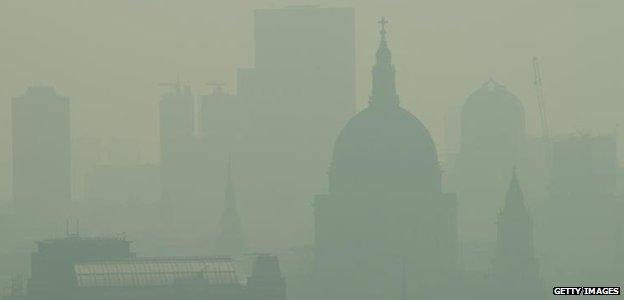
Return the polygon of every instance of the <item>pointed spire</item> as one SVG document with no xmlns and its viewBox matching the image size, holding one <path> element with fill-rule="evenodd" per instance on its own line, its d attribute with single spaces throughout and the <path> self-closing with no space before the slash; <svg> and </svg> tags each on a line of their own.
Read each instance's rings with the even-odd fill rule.
<svg viewBox="0 0 624 300">
<path fill-rule="evenodd" d="M 245 245 L 243 234 L 241 221 L 237 210 L 235 190 L 232 175 L 232 164 L 231 155 L 228 155 L 228 158 L 226 170 L 225 201 L 225 207 L 221 219 L 221 232 L 216 244 L 216 254 L 221 255 L 239 255 L 243 252 Z"/>
<path fill-rule="evenodd" d="M 380 34 L 380 42 L 379 47 L 376 53 L 376 62 L 373 67 L 372 74 L 373 79 L 372 86 L 372 94 L 370 98 L 369 104 L 377 106 L 387 106 L 394 107 L 398 106 L 398 95 L 396 94 L 395 77 L 395 69 L 391 62 L 391 53 L 387 45 L 386 30 L 387 19 L 383 17 L 377 22 L 381 25 Z"/>
<path fill-rule="evenodd" d="M 522 292 L 522 299 L 543 299 L 541 283 L 539 277 L 538 267 L 534 252 L 532 224 L 527 210 L 524 204 L 523 195 L 517 177 L 516 167 L 513 166 L 510 182 L 504 207 L 499 215 L 497 226 L 497 253 L 493 263 L 493 268 L 495 279 L 501 291 L 512 289 Z"/>
<path fill-rule="evenodd" d="M 381 35 L 380 42 L 380 48 L 384 47 L 387 48 L 386 31 L 385 26 L 388 22 L 386 18 L 384 17 L 382 17 L 378 23 L 381 24 L 380 37 Z"/>
<path fill-rule="evenodd" d="M 391 54 L 387 44 L 387 40 L 386 35 L 387 32 L 385 26 L 388 22 L 386 18 L 382 17 L 377 23 L 381 25 L 380 36 L 380 42 L 379 47 L 376 54 L 377 62 L 376 60 L 376 65 L 391 65 Z"/>
<path fill-rule="evenodd" d="M 512 168 L 511 178 L 507 194 L 505 208 L 514 209 L 510 205 L 514 207 L 521 207 L 523 211 L 526 211 L 524 204 L 523 194 L 518 181 L 517 174 L 516 169 L 517 171 L 515 164 Z"/>
</svg>

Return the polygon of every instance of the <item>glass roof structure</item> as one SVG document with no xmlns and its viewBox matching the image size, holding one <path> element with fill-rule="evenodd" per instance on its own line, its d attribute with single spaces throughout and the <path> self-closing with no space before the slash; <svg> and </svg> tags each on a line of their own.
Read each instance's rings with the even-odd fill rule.
<svg viewBox="0 0 624 300">
<path fill-rule="evenodd" d="M 77 263 L 74 267 L 78 287 L 94 288 L 99 287 L 134 287 L 167 286 L 184 281 L 201 281 L 208 285 L 234 285 L 239 284 L 232 259 L 227 258 L 142 258 L 117 261 L 101 261 Z"/>
</svg>

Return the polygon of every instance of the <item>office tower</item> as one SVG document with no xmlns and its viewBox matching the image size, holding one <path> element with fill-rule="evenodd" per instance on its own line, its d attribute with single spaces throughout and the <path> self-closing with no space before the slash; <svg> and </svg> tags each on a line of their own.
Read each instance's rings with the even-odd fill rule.
<svg viewBox="0 0 624 300">
<path fill-rule="evenodd" d="M 312 223 L 301 220 L 300 216 L 312 213 L 308 197 L 326 185 L 323 176 L 330 157 L 328 151 L 338 131 L 355 111 L 355 73 L 354 10 L 350 8 L 326 8 L 305 6 L 276 9 L 263 9 L 255 11 L 255 67 L 239 70 L 238 77 L 237 95 L 245 104 L 246 123 L 244 136 L 245 146 L 236 156 L 246 176 L 244 193 L 251 195 L 263 204 L 253 208 L 260 215 L 270 215 L 273 222 L 262 222 L 255 225 L 256 230 L 264 232 L 277 231 L 283 232 L 284 241 L 272 241 L 283 247 L 296 243 L 307 243 L 312 237 Z"/>
<path fill-rule="evenodd" d="M 500 197 L 505 193 L 510 177 L 509 170 L 518 163 L 525 136 L 525 120 L 524 109 L 520 100 L 505 87 L 492 79 L 490 79 L 467 98 L 462 107 L 460 124 L 461 125 L 460 149 L 456 159 L 453 180 L 458 198 L 459 212 L 458 221 L 466 268 L 485 271 L 489 265 L 489 260 L 495 252 L 495 229 L 492 225 L 496 220 L 496 213 L 500 207 Z"/>
<path fill-rule="evenodd" d="M 71 199 L 70 150 L 71 141 L 70 132 L 70 103 L 68 98 L 57 94 L 53 87 L 47 86 L 34 86 L 28 88 L 24 95 L 13 98 L 12 105 L 13 139 L 13 190 L 15 205 L 21 213 L 54 219 L 68 214 Z"/>
</svg>

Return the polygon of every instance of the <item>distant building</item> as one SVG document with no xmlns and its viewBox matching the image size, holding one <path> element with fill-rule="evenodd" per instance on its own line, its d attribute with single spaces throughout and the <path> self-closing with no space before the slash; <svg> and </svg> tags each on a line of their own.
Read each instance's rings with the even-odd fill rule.
<svg viewBox="0 0 624 300">
<path fill-rule="evenodd" d="M 312 238 L 313 224 L 297 217 L 311 213 L 306 195 L 310 195 L 327 186 L 323 175 L 331 157 L 327 151 L 331 146 L 337 133 L 344 124 L 355 112 L 355 37 L 354 10 L 350 8 L 326 8 L 311 6 L 293 6 L 279 9 L 261 9 L 254 12 L 255 67 L 238 70 L 237 96 L 246 106 L 238 114 L 245 114 L 244 146 L 236 156 L 243 169 L 240 174 L 253 178 L 244 184 L 244 192 L 254 196 L 261 204 L 252 208 L 260 214 L 272 216 L 272 222 L 262 222 L 253 227 L 260 231 L 267 232 L 279 230 L 287 237 L 282 241 L 270 241 L 278 247 L 308 242 Z"/>
<path fill-rule="evenodd" d="M 617 148 L 614 136 L 596 136 L 585 134 L 554 138 L 553 144 L 552 170 L 549 189 L 550 199 L 544 207 L 543 217 L 544 229 L 540 243 L 544 247 L 543 261 L 548 264 L 545 269 L 556 272 L 550 276 L 565 280 L 583 281 L 587 284 L 599 284 L 599 277 L 612 270 L 614 250 L 616 246 L 616 230 L 621 224 L 621 199 L 616 196 L 617 188 Z"/>
<path fill-rule="evenodd" d="M 186 216 L 188 212 L 197 211 L 197 204 L 202 200 L 198 188 L 202 186 L 202 166 L 200 162 L 200 148 L 195 135 L 195 117 L 194 98 L 189 87 L 179 82 L 169 83 L 171 90 L 164 93 L 160 102 L 160 151 L 162 202 L 163 212 L 171 222 L 173 217 Z"/>
<path fill-rule="evenodd" d="M 335 142 L 332 161 L 329 167 L 329 189 L 327 194 L 317 196 L 314 202 L 316 233 L 315 248 L 320 299 L 433 299 L 434 295 L 442 299 L 449 298 L 450 279 L 456 270 L 457 252 L 456 204 L 454 194 L 442 193 L 441 174 L 435 143 L 426 127 L 413 115 L 400 106 L 395 84 L 395 71 L 386 39 L 385 19 L 382 19 L 381 39 L 373 69 L 372 92 L 368 107 L 349 120 Z"/>
<path fill-rule="evenodd" d="M 13 98 L 12 105 L 13 139 L 12 145 L 13 165 L 13 194 L 16 207 L 22 214 L 35 215 L 49 219 L 65 216 L 69 210 L 71 198 L 71 164 L 70 103 L 68 98 L 57 94 L 53 87 L 45 86 L 34 86 L 28 88 L 24 95 Z"/>
<path fill-rule="evenodd" d="M 284 300 L 286 295 L 286 284 L 275 255 L 262 254 L 257 256 L 252 271 L 245 284 L 238 277 L 233 261 L 226 257 L 138 258 L 128 250 L 130 242 L 124 239 L 102 238 L 84 238 L 76 236 L 38 242 L 38 249 L 32 256 L 32 276 L 28 284 L 27 299 L 32 300 L 143 300 L 197 299 L 234 300 Z"/>
<path fill-rule="evenodd" d="M 497 293 L 496 299 L 515 299 L 519 300 L 530 299 L 536 300 L 545 299 L 546 291 L 539 278 L 539 269 L 534 249 L 533 224 L 529 211 L 524 202 L 524 198 L 514 168 L 504 205 L 498 216 L 497 229 L 497 250 L 493 265 L 494 289 Z"/>
<path fill-rule="evenodd" d="M 454 173 L 451 181 L 458 196 L 459 214 L 458 219 L 460 239 L 464 256 L 462 260 L 467 268 L 486 270 L 495 249 L 495 229 L 491 226 L 496 220 L 496 213 L 500 207 L 500 198 L 505 192 L 509 179 L 509 170 L 518 163 L 525 137 L 525 113 L 521 101 L 502 85 L 490 79 L 467 98 L 461 109 L 461 126 L 460 149 L 455 161 Z"/>
<path fill-rule="evenodd" d="M 617 158 L 616 141 L 614 136 L 599 136 L 581 135 L 555 139 L 554 146 L 553 165 L 551 186 L 552 198 L 557 201 L 563 201 L 567 204 L 574 202 L 586 202 L 587 197 L 594 197 L 598 196 L 601 201 L 605 201 L 614 196 L 617 185 L 617 169 L 618 163 Z"/>
<path fill-rule="evenodd" d="M 223 198 L 222 187 L 228 184 L 223 173 L 223 167 L 227 162 L 229 156 L 238 157 L 240 150 L 245 148 L 245 134 L 243 129 L 248 118 L 246 103 L 239 97 L 226 91 L 223 84 L 218 82 L 211 82 L 212 90 L 209 94 L 200 96 L 199 103 L 198 127 L 200 128 L 198 135 L 200 139 L 200 146 L 198 163 L 202 169 L 201 177 L 202 183 L 198 192 L 203 206 L 203 214 L 212 220 L 218 219 L 222 208 L 221 201 L 214 200 Z"/>
<path fill-rule="evenodd" d="M 209 144 L 210 154 L 219 158 L 219 163 L 222 164 L 227 155 L 239 147 L 243 139 L 243 127 L 245 123 L 246 111 L 245 105 L 237 95 L 227 93 L 224 89 L 222 83 L 213 83 L 213 89 L 210 94 L 201 96 L 199 104 L 199 121 L 200 135 L 203 140 Z"/>
</svg>

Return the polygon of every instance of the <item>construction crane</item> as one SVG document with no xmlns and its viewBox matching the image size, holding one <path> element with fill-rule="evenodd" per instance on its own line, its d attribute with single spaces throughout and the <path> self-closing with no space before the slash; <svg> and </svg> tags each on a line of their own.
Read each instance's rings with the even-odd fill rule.
<svg viewBox="0 0 624 300">
<path fill-rule="evenodd" d="M 538 105 L 540 122 L 541 124 L 542 138 L 548 140 L 550 137 L 547 115 L 546 114 L 544 97 L 543 92 L 543 88 L 540 68 L 539 61 L 537 57 L 533 57 L 534 80 L 534 84 Z"/>
<path fill-rule="evenodd" d="M 208 86 L 212 87 L 212 93 L 213 95 L 217 95 L 222 94 L 223 90 L 223 88 L 225 85 L 225 83 L 220 81 L 212 81 L 207 83 Z"/>
</svg>

